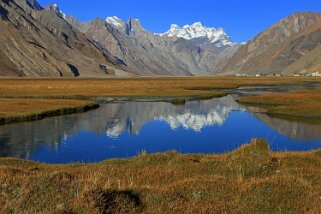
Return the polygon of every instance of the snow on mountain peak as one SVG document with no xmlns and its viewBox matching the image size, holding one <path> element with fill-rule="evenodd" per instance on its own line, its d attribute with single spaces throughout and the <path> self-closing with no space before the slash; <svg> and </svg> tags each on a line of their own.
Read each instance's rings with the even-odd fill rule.
<svg viewBox="0 0 321 214">
<path fill-rule="evenodd" d="M 204 27 L 201 22 L 197 22 L 191 25 L 186 25 L 182 28 L 175 24 L 171 24 L 170 30 L 162 34 L 157 34 L 161 36 L 174 37 L 183 38 L 187 40 L 190 40 L 198 38 L 206 38 L 212 43 L 216 45 L 214 46 L 220 47 L 225 46 L 229 46 L 233 45 L 229 37 L 226 33 L 223 28 L 212 28 Z"/>
<path fill-rule="evenodd" d="M 195 22 L 192 26 L 196 28 L 202 28 L 203 27 L 201 22 Z"/>
<path fill-rule="evenodd" d="M 66 18 L 66 14 L 62 12 L 59 8 L 57 4 L 52 4 L 47 7 L 47 8 L 52 11 L 53 11 L 60 17 L 64 19 Z"/>
<path fill-rule="evenodd" d="M 116 27 L 121 27 L 125 24 L 124 23 L 122 20 L 115 16 L 111 17 L 107 17 L 106 20 L 107 23 L 112 25 Z"/>
<path fill-rule="evenodd" d="M 171 28 L 179 28 L 179 26 L 175 24 L 173 24 L 172 23 Z"/>
</svg>

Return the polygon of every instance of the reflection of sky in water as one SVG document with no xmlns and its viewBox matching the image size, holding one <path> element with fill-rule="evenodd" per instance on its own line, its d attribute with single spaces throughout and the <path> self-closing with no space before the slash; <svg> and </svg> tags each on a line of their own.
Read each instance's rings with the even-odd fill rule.
<svg viewBox="0 0 321 214">
<path fill-rule="evenodd" d="M 239 107 L 232 97 L 228 97 L 206 101 L 189 102 L 183 107 L 165 103 L 142 103 L 132 102 L 101 105 L 100 109 L 83 114 L 65 116 L 45 119 L 45 120 L 26 123 L 12 124 L 0 127 L 0 156 L 12 156 L 52 163 L 81 162 L 95 162 L 110 158 L 124 158 L 134 156 L 144 150 L 150 153 L 163 152 L 173 150 L 184 153 L 222 153 L 234 150 L 244 143 L 248 143 L 252 138 L 259 137 L 268 139 L 274 151 L 303 151 L 321 148 L 321 125 L 311 125 L 284 121 L 270 118 L 265 115 L 254 115 Z"/>
</svg>

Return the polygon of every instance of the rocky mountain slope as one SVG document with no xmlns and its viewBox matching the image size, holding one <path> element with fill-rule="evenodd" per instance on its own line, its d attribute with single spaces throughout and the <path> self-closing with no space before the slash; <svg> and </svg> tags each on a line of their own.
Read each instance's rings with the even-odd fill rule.
<svg viewBox="0 0 321 214">
<path fill-rule="evenodd" d="M 119 62 L 126 66 L 126 70 L 133 72 L 138 75 L 179 75 L 183 76 L 190 75 L 208 75 L 212 73 L 213 67 L 222 59 L 231 56 L 240 46 L 236 44 L 232 44 L 227 35 L 223 29 L 217 29 L 203 28 L 200 23 L 196 23 L 192 27 L 200 27 L 201 30 L 213 31 L 207 33 L 212 37 L 208 38 L 202 31 L 202 35 L 191 39 L 181 38 L 178 36 L 168 36 L 165 34 L 155 34 L 143 28 L 139 20 L 135 19 L 130 19 L 127 23 L 116 17 L 109 17 L 105 20 L 99 19 L 90 22 L 84 23 L 79 22 L 73 17 L 68 16 L 66 19 L 70 24 L 101 45 L 115 56 L 116 56 Z"/>
<path fill-rule="evenodd" d="M 288 75 L 321 72 L 321 13 L 297 13 L 278 22 L 245 44 L 234 44 L 223 28 L 211 28 L 205 27 L 199 22 L 181 27 L 173 24 L 167 32 L 160 34 L 156 34 L 145 30 L 138 19 L 130 19 L 127 23 L 116 17 L 109 17 L 105 20 L 98 18 L 89 22 L 81 22 L 74 17 L 66 14 L 55 4 L 43 8 L 34 0 L 0 0 L 0 76 L 13 76 L 58 77 L 63 76 L 104 77 L 112 75 L 123 76 L 200 76 L 220 74 L 245 75 L 268 74 L 283 74 Z"/>
<path fill-rule="evenodd" d="M 20 76 L 49 77 L 72 76 L 93 76 L 101 77 L 113 74 L 121 67 L 114 58 L 107 50 L 103 49 L 90 40 L 77 30 L 69 25 L 67 22 L 51 10 L 43 9 L 35 0 L 0 0 L 0 27 L 1 31 L 0 36 L 0 76 Z"/>
<path fill-rule="evenodd" d="M 228 73 L 233 74 L 237 73 L 244 74 L 286 74 L 309 73 L 317 72 L 321 70 L 321 13 L 297 13 L 278 22 L 248 42 L 243 46 L 230 58 L 219 63 L 219 64 L 215 70 L 216 73 Z"/>
</svg>

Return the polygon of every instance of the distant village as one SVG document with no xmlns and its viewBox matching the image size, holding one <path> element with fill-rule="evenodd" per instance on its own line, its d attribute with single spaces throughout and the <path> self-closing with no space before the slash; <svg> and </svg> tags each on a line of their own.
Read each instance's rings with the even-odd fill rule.
<svg viewBox="0 0 321 214">
<path fill-rule="evenodd" d="M 276 77 L 288 76 L 303 77 L 321 77 L 321 72 L 317 71 L 318 72 L 309 73 L 293 74 L 292 75 L 286 74 L 281 74 L 283 73 L 279 74 L 275 73 L 271 74 L 252 74 L 254 75 L 249 74 L 245 74 L 239 73 L 235 74 L 235 76 L 240 77 L 251 77 L 255 76 L 256 77 L 260 77 L 264 76 L 269 77 L 275 76 Z"/>
</svg>

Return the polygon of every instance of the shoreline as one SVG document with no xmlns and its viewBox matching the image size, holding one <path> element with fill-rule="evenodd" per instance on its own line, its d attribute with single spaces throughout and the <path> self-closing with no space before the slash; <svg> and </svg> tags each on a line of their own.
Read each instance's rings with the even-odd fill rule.
<svg viewBox="0 0 321 214">
<path fill-rule="evenodd" d="M 0 157 L 0 167 L 2 161 L 9 162 L 21 161 L 25 164 L 31 164 L 29 165 L 39 164 L 47 167 L 51 167 L 60 166 L 68 168 L 69 167 L 97 166 L 104 164 L 119 162 L 129 162 L 134 160 L 138 158 L 144 157 L 147 159 L 151 160 L 156 157 L 161 156 L 166 156 L 168 155 L 172 157 L 177 156 L 185 158 L 187 157 L 194 156 L 206 158 L 220 158 L 229 156 L 230 157 L 241 151 L 245 148 L 250 147 L 256 147 L 256 143 L 257 141 L 261 142 L 268 143 L 265 139 L 258 138 L 254 138 L 248 143 L 242 145 L 234 150 L 228 152 L 220 153 L 181 153 L 175 150 L 166 151 L 164 152 L 150 153 L 150 154 L 143 152 L 131 157 L 125 158 L 111 158 L 96 162 L 80 162 L 58 163 L 48 163 L 39 161 L 29 160 L 21 158 L 11 157 Z M 302 156 L 300 157 L 307 156 L 312 155 L 312 156 L 316 154 L 321 156 L 321 148 L 304 151 L 274 151 L 270 150 L 269 145 L 264 145 L 264 150 L 267 150 L 268 153 L 273 156 L 283 157 L 292 156 Z"/>
</svg>

